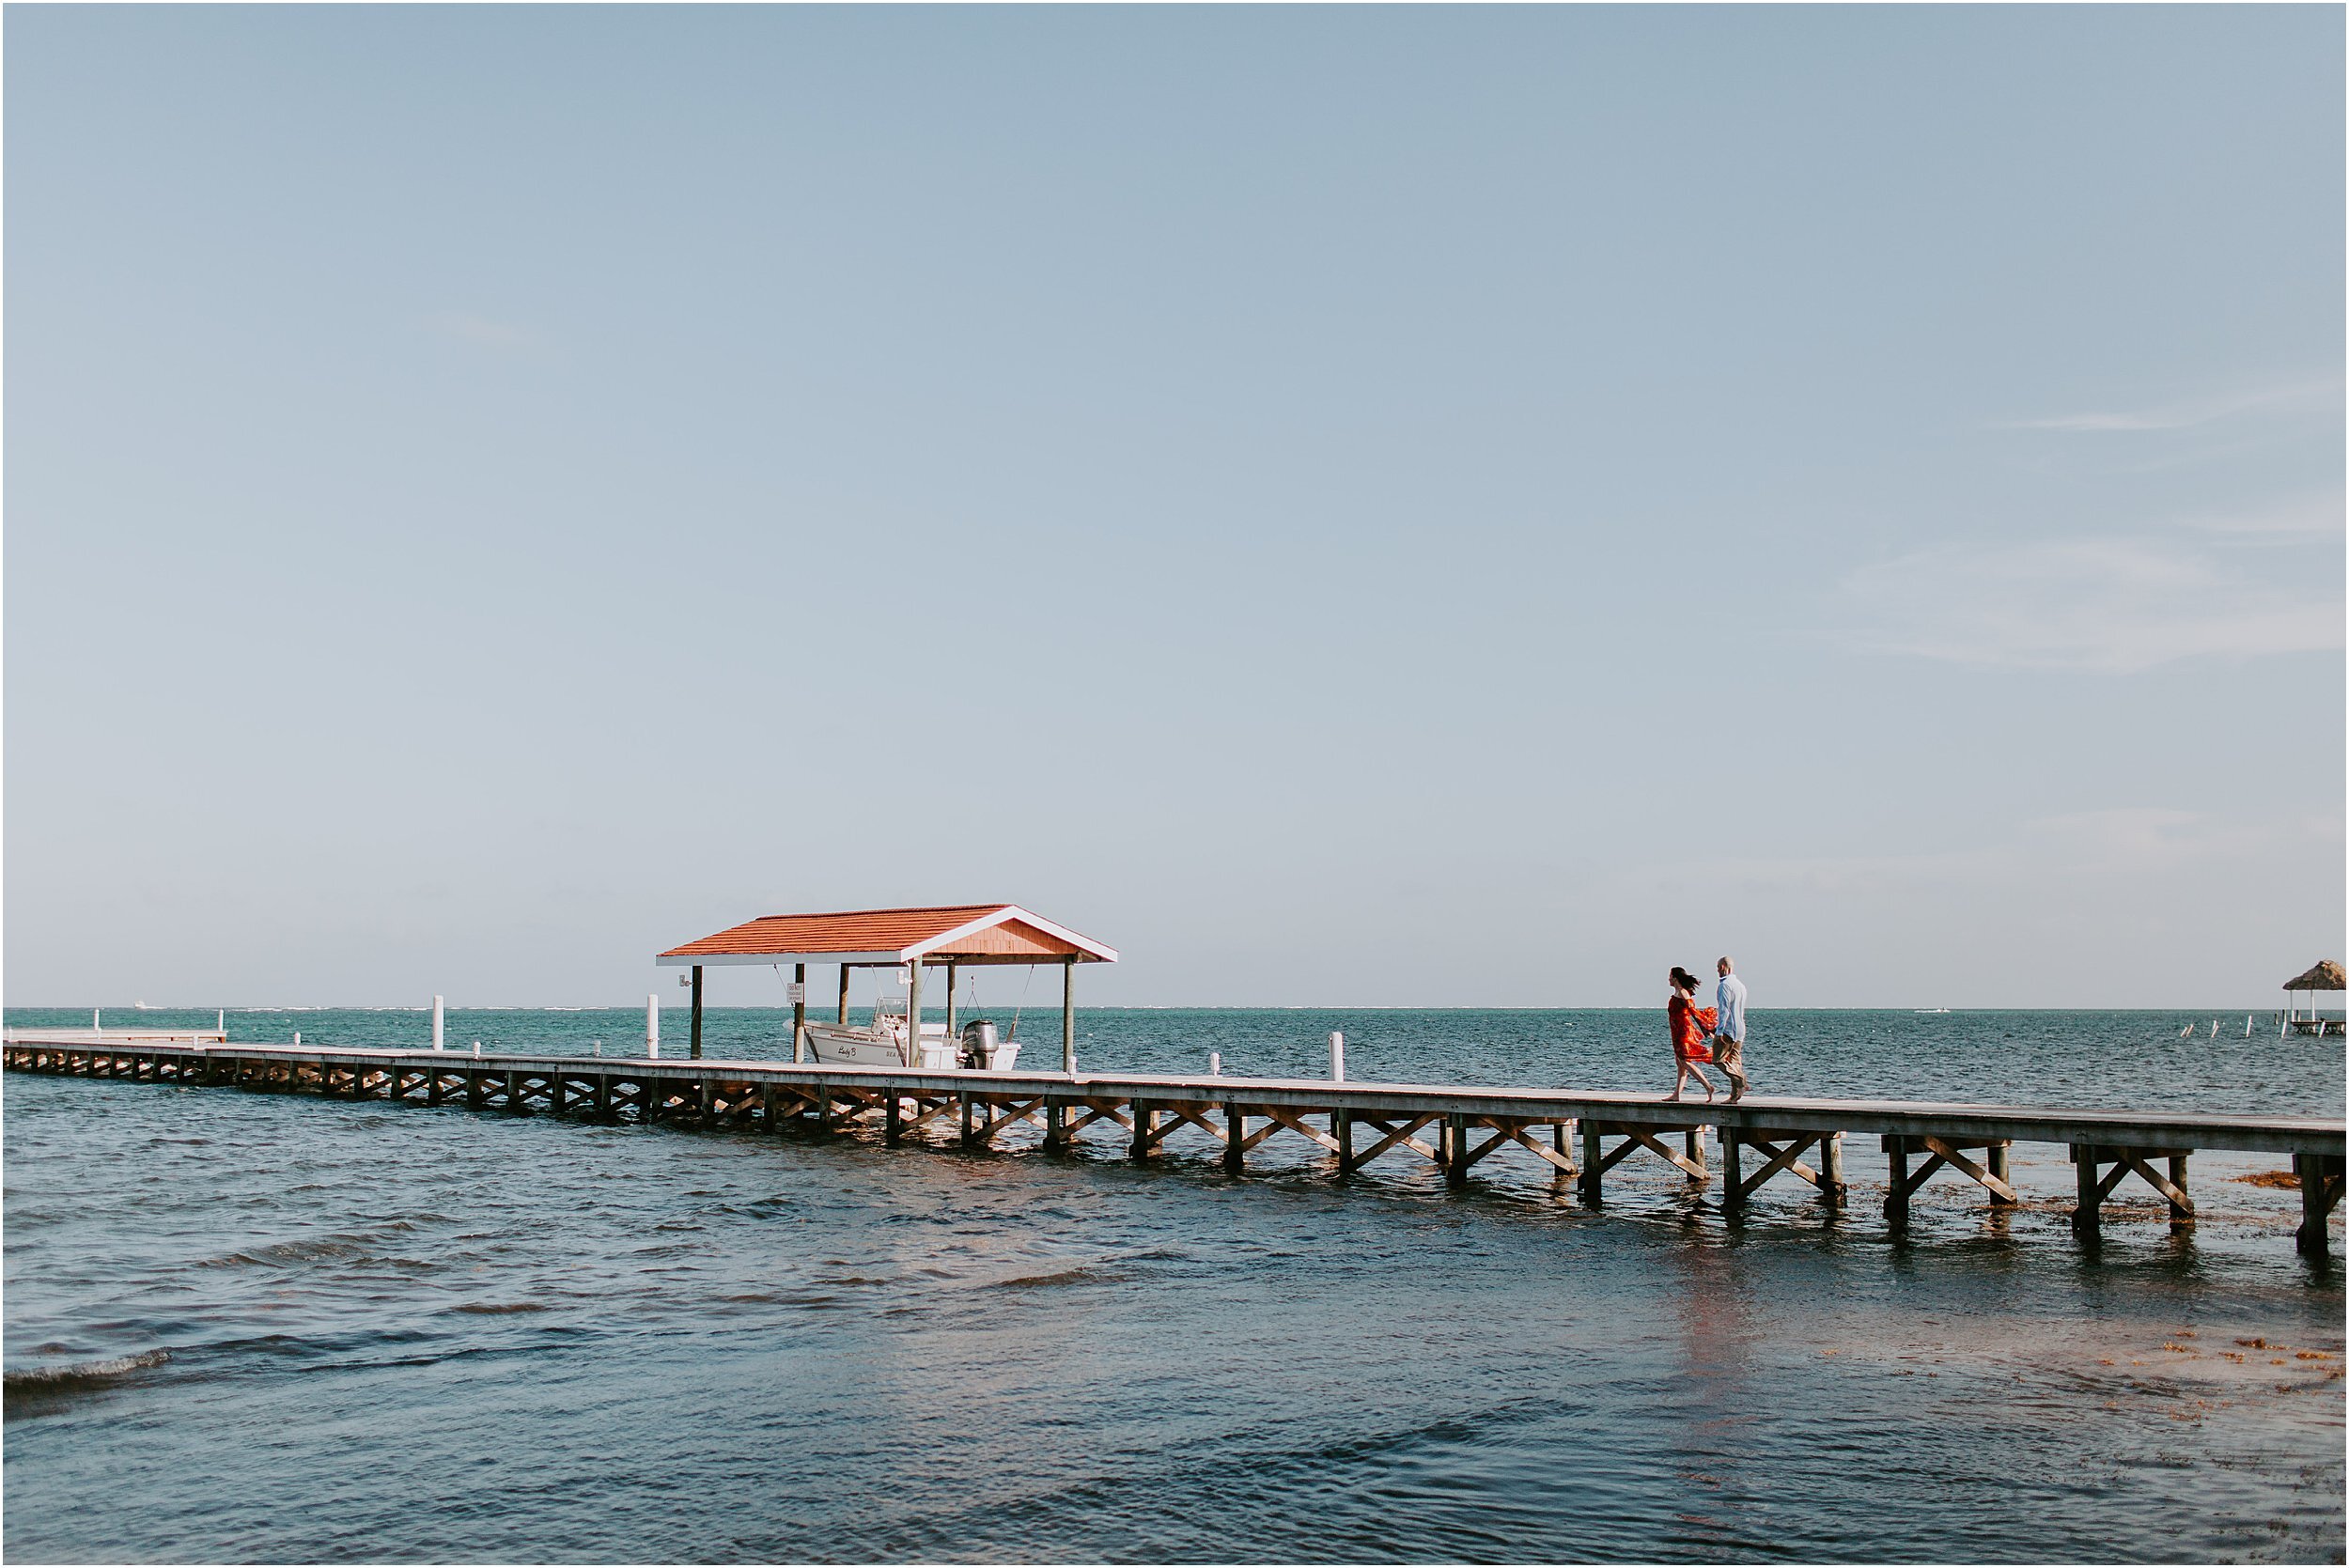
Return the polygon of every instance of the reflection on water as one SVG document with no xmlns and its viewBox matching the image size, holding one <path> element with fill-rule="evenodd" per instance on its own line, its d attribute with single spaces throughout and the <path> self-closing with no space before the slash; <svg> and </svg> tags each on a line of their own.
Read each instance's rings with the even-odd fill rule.
<svg viewBox="0 0 2349 1568">
<path fill-rule="evenodd" d="M 1718 1559 L 2339 1559 L 2343 1549 L 2341 1271 L 2292 1253 L 2293 1193 L 2226 1179 L 2262 1160 L 2196 1162 L 2206 1222 L 2173 1236 L 2155 1199 L 2122 1210 L 2092 1257 L 2064 1233 L 2061 1150 L 2016 1151 L 2032 1205 L 1999 1216 L 1963 1183 L 1925 1189 L 1906 1241 L 1886 1235 L 1872 1141 L 1854 1141 L 1852 1210 L 1830 1221 L 1798 1187 L 1766 1188 L 1741 1224 L 1662 1165 L 1626 1163 L 1602 1212 L 1558 1199 L 1529 1156 L 1454 1197 L 1423 1167 L 1398 1163 L 1341 1183 L 1292 1139 L 1235 1181 L 1195 1138 L 1147 1169 L 1101 1151 L 1074 1157 L 619 1126 L 10 1074 L 7 1081 L 8 1552 L 24 1560 Z M 2338 1060 L 2274 1092 L 2338 1100 Z M 1298 1021 L 1220 1023 L 1251 1052 Z M 1778 1060 L 1789 1074 L 1853 1070 L 1798 1054 L 1785 1032 Z M 2123 1020 L 2083 1023 L 2083 1052 Z"/>
</svg>

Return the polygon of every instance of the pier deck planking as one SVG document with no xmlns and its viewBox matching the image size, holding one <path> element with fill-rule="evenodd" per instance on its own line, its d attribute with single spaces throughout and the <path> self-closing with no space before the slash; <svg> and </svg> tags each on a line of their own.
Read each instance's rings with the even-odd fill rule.
<svg viewBox="0 0 2349 1568">
<path fill-rule="evenodd" d="M 1064 1149 L 1104 1124 L 1126 1135 L 1128 1153 L 1147 1159 L 1177 1130 L 1197 1130 L 1221 1145 L 1224 1169 L 1237 1172 L 1265 1140 L 1284 1132 L 1331 1153 L 1342 1174 L 1396 1152 L 1430 1161 L 1456 1188 L 1476 1164 L 1505 1149 L 1527 1151 L 1589 1203 L 1602 1200 L 1605 1174 L 1628 1157 L 1655 1157 L 1699 1184 L 1716 1177 L 1705 1155 L 1708 1135 L 1721 1149 L 1724 1207 L 1737 1210 L 1764 1183 L 1781 1175 L 1809 1183 L 1830 1210 L 1845 1204 L 1842 1144 L 1846 1134 L 1879 1138 L 1891 1168 L 1885 1217 L 1905 1225 L 1913 1193 L 1942 1170 L 1982 1186 L 1995 1208 L 2019 1201 L 2006 1176 L 2013 1142 L 2063 1145 L 2078 1172 L 2073 1228 L 2085 1238 L 2098 1234 L 2103 1204 L 2123 1180 L 2138 1180 L 2167 1200 L 2172 1224 L 2193 1223 L 2186 1160 L 2200 1149 L 2289 1155 L 2302 1185 L 2301 1251 L 2327 1250 L 2327 1219 L 2343 1193 L 2344 1121 L 2335 1118 L 1750 1095 L 1737 1106 L 1633 1093 L 1177 1075 L 874 1070 L 767 1061 L 469 1054 L 434 1050 L 233 1044 L 71 1032 L 12 1031 L 1 1047 L 8 1069 L 447 1104 L 460 1097 L 468 1109 L 768 1127 L 879 1128 L 890 1141 L 950 1121 L 962 1143 L 984 1146 L 1012 1125 L 1040 1126 L 1046 1149 Z"/>
</svg>

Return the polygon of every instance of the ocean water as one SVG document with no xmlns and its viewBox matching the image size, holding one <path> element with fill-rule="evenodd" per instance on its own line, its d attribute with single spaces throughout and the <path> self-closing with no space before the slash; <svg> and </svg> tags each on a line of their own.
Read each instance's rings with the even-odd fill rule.
<svg viewBox="0 0 2349 1568">
<path fill-rule="evenodd" d="M 2150 1191 L 2117 1203 L 2093 1250 L 2067 1234 L 2061 1150 L 2017 1148 L 2024 1208 L 1994 1216 L 1966 1183 L 1928 1187 L 1904 1240 L 1886 1234 L 1874 1141 L 1853 1140 L 1849 1211 L 1828 1218 L 1796 1183 L 1766 1188 L 1741 1222 L 1660 1164 L 1618 1166 L 1600 1209 L 1555 1195 L 1532 1157 L 1487 1161 L 1466 1194 L 1397 1159 L 1341 1182 L 1301 1140 L 1268 1140 L 1241 1178 L 1223 1176 L 1204 1136 L 1136 1167 L 1109 1140 L 1072 1157 L 809 1134 L 708 1133 L 10 1073 L 5 1080 L 6 1553 L 21 1560 L 2341 1560 L 2344 1550 L 2341 1267 L 2293 1252 L 2296 1194 L 2249 1181 L 2284 1162 L 2265 1156 L 2196 1157 L 2197 1227 L 2173 1233 Z M 1757 1091 L 2342 1113 L 2341 1043 L 2276 1039 L 2274 1025 L 2165 1013 L 1756 1014 Z M 1668 1087 L 1659 1014 L 1095 1010 L 1080 1015 L 1085 1065 L 1280 1074 L 1323 1073 L 1326 1032 L 1346 1030 L 1354 1079 Z M 453 1013 L 453 1047 L 641 1054 L 639 1013 Z M 421 1045 L 420 1012 L 232 1013 L 236 1038 Z M 723 1009 L 708 1019 L 709 1055 L 787 1054 L 787 1014 Z M 1056 1054 L 1057 1014 L 1030 1009 L 1020 1037 Z M 121 1011 L 109 1025 L 208 1023 L 210 1017 Z M 87 1013 L 8 1010 L 8 1023 L 87 1023 Z"/>
</svg>

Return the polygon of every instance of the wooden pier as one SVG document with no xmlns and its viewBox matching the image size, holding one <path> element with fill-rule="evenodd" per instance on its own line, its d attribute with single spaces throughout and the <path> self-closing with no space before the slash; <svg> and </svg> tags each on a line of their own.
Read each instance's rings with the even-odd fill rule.
<svg viewBox="0 0 2349 1568">
<path fill-rule="evenodd" d="M 1560 1194 L 1602 1203 L 1607 1174 L 1629 1158 L 1662 1162 L 1692 1184 L 1716 1183 L 1723 1209 L 1735 1214 L 1764 1184 L 1783 1178 L 1807 1184 L 1827 1210 L 1848 1204 L 1843 1160 L 1846 1137 L 1875 1137 L 1890 1166 L 1884 1218 L 1895 1230 L 1907 1224 L 1911 1198 L 1931 1176 L 1946 1173 L 1978 1185 L 1993 1209 L 2020 1203 L 2009 1175 L 2009 1148 L 2017 1141 L 2066 1147 L 2077 1175 L 2071 1226 L 2087 1240 L 2099 1234 L 2106 1200 L 2132 1179 L 2162 1197 L 2173 1226 L 2194 1223 L 2188 1157 L 2201 1149 L 2289 1155 L 2301 1184 L 2300 1251 L 2326 1252 L 2328 1217 L 2343 1196 L 2344 1126 L 2342 1119 L 1750 1096 L 1742 1104 L 1668 1102 L 1659 1094 L 1221 1077 L 860 1069 L 776 1062 L 471 1055 L 450 1051 L 270 1046 L 61 1031 L 12 1031 L 0 1045 L 8 1070 L 463 1107 L 475 1110 L 778 1131 L 873 1129 L 892 1143 L 924 1131 L 982 1147 L 1016 1126 L 1035 1129 L 1048 1151 L 1114 1134 L 1134 1159 L 1153 1157 L 1177 1134 L 1202 1134 L 1234 1174 L 1267 1140 L 1283 1134 L 1317 1145 L 1340 1175 L 1389 1156 L 1425 1160 L 1458 1188 L 1480 1163 L 1505 1154 L 1532 1159 Z"/>
</svg>

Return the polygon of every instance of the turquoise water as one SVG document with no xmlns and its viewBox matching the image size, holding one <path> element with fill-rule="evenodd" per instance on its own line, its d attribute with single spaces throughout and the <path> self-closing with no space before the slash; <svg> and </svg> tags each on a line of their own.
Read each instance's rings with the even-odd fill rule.
<svg viewBox="0 0 2349 1568">
<path fill-rule="evenodd" d="M 1661 1165 L 1619 1167 L 1601 1209 L 1554 1196 L 1532 1160 L 1489 1162 L 1464 1195 L 1398 1160 L 1341 1183 L 1301 1140 L 1268 1141 L 1246 1177 L 1224 1177 L 1203 1137 L 1139 1168 L 1108 1141 L 1080 1155 L 627 1126 L 14 1074 L 6 1079 L 7 1552 L 23 1560 L 351 1560 L 1926 1559 L 2339 1560 L 2344 1548 L 2341 1270 L 2293 1253 L 2294 1194 L 2236 1180 L 2278 1164 L 2264 1156 L 2196 1159 L 2200 1226 L 2173 1234 L 2150 1194 L 2119 1204 L 2093 1252 L 2065 1232 L 2060 1150 L 2017 1149 L 2025 1208 L 1995 1216 L 1962 1184 L 1929 1187 L 1904 1240 L 1881 1225 L 1881 1159 L 1855 1140 L 1850 1212 L 1826 1218 L 1794 1183 L 1766 1188 L 1742 1224 Z M 2340 1043 L 2241 1036 L 2243 1015 L 2182 1042 L 2185 1014 L 1757 1014 L 1751 1063 L 1764 1091 L 2342 1113 Z M 1322 1074 L 1328 1030 L 1346 1030 L 1353 1078 L 1664 1088 L 1671 1071 L 1656 1013 L 1095 1011 L 1080 1015 L 1084 1065 L 1279 1074 Z M 453 1013 L 452 1047 L 639 1054 L 641 1012 Z M 424 1045 L 421 1012 L 232 1013 L 236 1038 Z M 787 1053 L 787 1014 L 721 1009 L 707 1021 L 710 1055 Z M 1029 1011 L 1019 1033 L 1056 1054 L 1058 1015 Z M 208 1014 L 123 1013 L 109 1025 L 209 1025 Z M 87 1024 L 87 1012 L 8 1010 L 8 1023 Z M 669 1053 L 684 1049 L 682 1010 L 663 1018 Z"/>
</svg>

